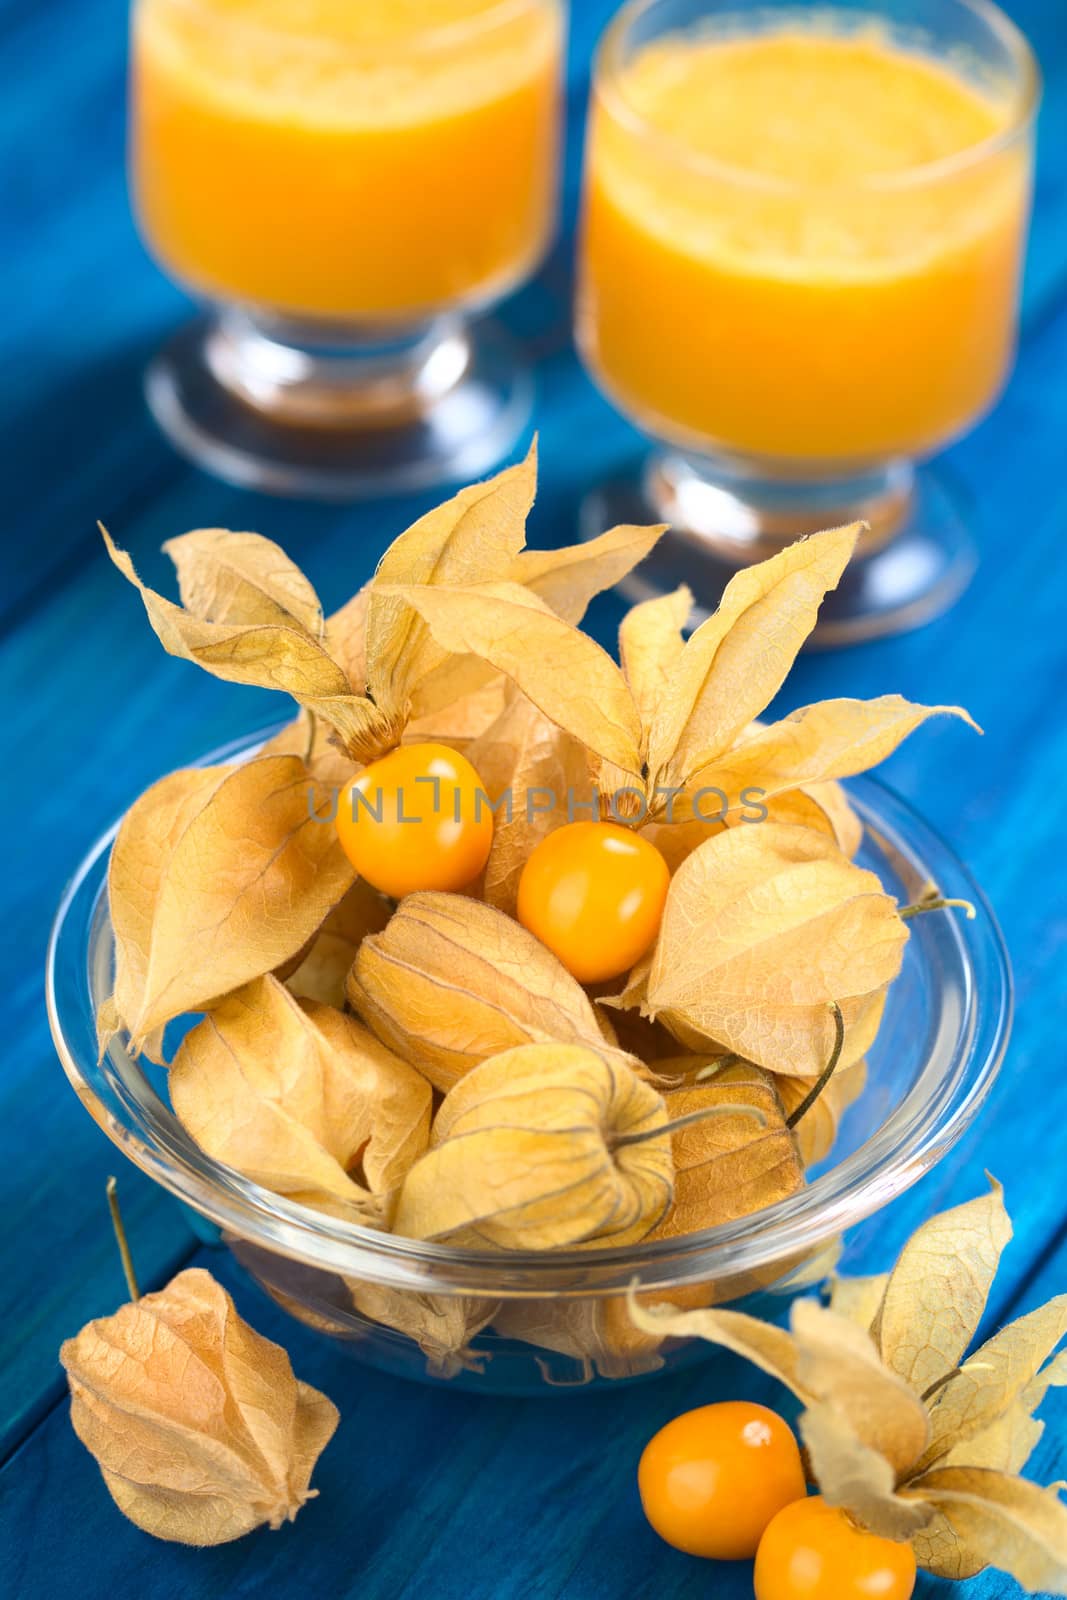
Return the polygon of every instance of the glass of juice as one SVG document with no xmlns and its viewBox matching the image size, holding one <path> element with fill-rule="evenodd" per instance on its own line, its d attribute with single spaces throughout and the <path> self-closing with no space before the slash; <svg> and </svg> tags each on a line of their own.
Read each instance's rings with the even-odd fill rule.
<svg viewBox="0 0 1067 1600">
<path fill-rule="evenodd" d="M 564 0 L 136 0 L 132 18 L 130 181 L 140 231 L 157 264 L 206 308 L 154 361 L 145 384 L 151 409 L 171 440 L 198 463 L 232 481 L 266 490 L 341 498 L 479 476 L 509 451 L 527 423 L 532 396 L 530 375 L 503 331 L 478 315 L 528 278 L 547 249 L 555 218 Z"/>
<path fill-rule="evenodd" d="M 606 485 L 590 498 L 594 527 L 651 513 L 673 525 L 642 581 L 645 594 L 688 580 L 708 610 L 731 572 L 818 528 L 861 519 L 868 525 L 856 558 L 820 616 L 821 643 L 847 642 L 916 625 L 952 604 L 972 574 L 974 557 L 966 525 L 935 473 L 916 467 L 972 427 L 994 402 L 1012 365 L 1029 198 L 1038 75 L 1032 53 L 1013 23 L 986 0 L 841 0 L 824 7 L 769 0 L 631 0 L 601 41 L 596 65 L 586 170 L 577 331 L 582 358 L 609 399 L 657 443 L 639 477 Z"/>
</svg>

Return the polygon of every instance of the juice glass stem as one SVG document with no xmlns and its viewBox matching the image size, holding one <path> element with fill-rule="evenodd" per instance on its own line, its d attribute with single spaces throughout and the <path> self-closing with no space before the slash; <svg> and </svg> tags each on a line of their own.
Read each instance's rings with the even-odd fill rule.
<svg viewBox="0 0 1067 1600">
<path fill-rule="evenodd" d="M 799 476 L 795 471 L 672 449 L 653 451 L 641 466 L 595 487 L 582 504 L 582 532 L 587 538 L 615 523 L 666 522 L 671 529 L 647 559 L 619 585 L 632 601 L 642 601 L 686 584 L 694 594 L 693 626 L 710 616 L 728 582 L 741 567 L 769 558 L 796 540 L 826 528 L 859 522 L 864 525 L 855 553 L 836 590 L 825 597 L 810 645 L 816 649 L 851 644 L 922 625 L 951 606 L 968 584 L 978 560 L 963 512 L 936 473 L 902 458 L 839 476 Z"/>
<path fill-rule="evenodd" d="M 471 339 L 457 317 L 441 317 L 386 333 L 379 329 L 317 326 L 233 308 L 223 308 L 207 336 L 204 355 L 213 374 L 236 398 L 284 423 L 325 427 L 357 424 L 382 427 L 415 420 L 456 386 L 471 366 Z"/>
<path fill-rule="evenodd" d="M 306 323 L 233 306 L 221 306 L 180 329 L 149 366 L 145 386 L 150 411 L 173 444 L 198 465 L 235 484 L 274 493 L 344 501 L 484 476 L 512 449 L 527 425 L 533 401 L 533 379 L 515 344 L 500 326 L 454 313 L 395 327 Z"/>
</svg>

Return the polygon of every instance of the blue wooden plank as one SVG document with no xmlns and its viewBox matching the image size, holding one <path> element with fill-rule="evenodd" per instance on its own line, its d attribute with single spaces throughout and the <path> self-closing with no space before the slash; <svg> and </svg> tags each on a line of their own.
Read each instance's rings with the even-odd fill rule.
<svg viewBox="0 0 1067 1600">
<path fill-rule="evenodd" d="M 320 1492 L 292 1525 L 207 1552 L 160 1545 L 127 1523 L 112 1508 L 98 1473 L 70 1429 L 64 1401 L 0 1472 L 0 1590 L 8 1600 L 35 1600 L 47 1593 L 147 1593 L 155 1600 L 208 1600 L 219 1595 L 314 1594 L 353 1600 L 595 1600 L 621 1593 L 639 1600 L 745 1600 L 752 1595 L 749 1564 L 710 1565 L 665 1547 L 644 1522 L 636 1491 L 636 1462 L 651 1433 L 682 1410 L 726 1396 L 751 1398 L 796 1415 L 782 1390 L 738 1359 L 718 1352 L 697 1369 L 649 1384 L 607 1391 L 554 1393 L 542 1399 L 496 1400 L 437 1390 L 366 1370 L 291 1320 L 235 1276 L 225 1254 L 208 1250 L 196 1259 L 234 1290 L 240 1310 L 266 1335 L 285 1341 L 298 1375 L 327 1392 L 342 1411 L 340 1429 L 321 1460 L 313 1482 Z M 1036 1460 L 1050 1475 L 1063 1470 L 1063 1395 L 1045 1408 L 1061 1424 Z M 988 1575 L 955 1592 L 973 1600 L 1004 1600 L 1009 1586 L 1000 1576 Z M 916 1593 L 928 1600 L 954 1591 L 924 1577 Z"/>
<path fill-rule="evenodd" d="M 121 171 L 121 3 L 83 0 L 55 12 L 12 0 L 0 10 L 5 66 L 0 145 L 17 151 L 15 206 L 3 219 L 17 246 L 0 252 L 0 296 L 18 313 L 0 332 L 0 426 L 10 464 L 0 604 L 12 603 L 0 670 L 11 769 L 28 775 L 6 788 L 0 826 L 19 846 L 4 912 L 8 1060 L 0 1086 L 0 1203 L 19 1220 L 0 1256 L 0 1421 L 11 1444 L 44 1417 L 0 1477 L 0 1593 L 27 1596 L 74 1581 L 89 1596 L 140 1581 L 152 1595 L 323 1591 L 341 1595 L 598 1596 L 621 1587 L 636 1595 L 749 1594 L 746 1574 L 725 1576 L 663 1549 L 638 1518 L 632 1470 L 643 1439 L 675 1409 L 732 1391 L 773 1399 L 771 1387 L 729 1360 L 652 1387 L 535 1403 L 444 1396 L 354 1369 L 246 1290 L 240 1302 L 256 1323 L 291 1346 L 298 1370 L 334 1395 L 346 1419 L 322 1466 L 322 1495 L 292 1528 L 207 1555 L 161 1549 L 119 1520 L 67 1422 L 55 1352 L 62 1336 L 122 1296 L 96 1197 L 114 1157 L 64 1086 L 44 1031 L 38 979 L 46 916 L 67 871 L 89 840 L 152 776 L 257 721 L 270 700 L 220 686 L 161 658 L 132 597 L 99 556 L 91 523 L 102 512 L 157 582 L 165 571 L 155 547 L 172 532 L 203 522 L 262 527 L 299 554 L 331 603 L 360 582 L 385 540 L 433 497 L 344 512 L 262 501 L 224 489 L 178 464 L 150 430 L 139 401 L 138 371 L 182 303 L 143 259 L 126 214 Z M 1011 9 L 1035 40 L 1049 79 L 1027 296 L 1029 337 L 1020 371 L 999 414 L 949 458 L 948 471 L 973 501 L 986 566 L 954 616 L 910 638 L 801 664 L 786 701 L 887 689 L 969 703 L 989 731 L 982 743 L 951 727 L 925 733 L 892 764 L 892 777 L 956 842 L 1000 906 L 1020 977 L 1020 1020 L 1007 1068 L 978 1128 L 935 1174 L 856 1237 L 858 1259 L 880 1266 L 923 1213 L 974 1192 L 983 1164 L 1005 1177 L 1019 1228 L 992 1314 L 1063 1288 L 1062 1201 L 1031 1172 L 1036 1103 L 1049 1162 L 1062 1164 L 1067 1085 L 1058 1069 L 1063 992 L 1062 866 L 1053 789 L 1067 757 L 1059 690 L 1067 679 L 1061 612 L 1066 504 L 1060 468 L 1067 325 L 1055 312 L 1067 264 L 1067 43 L 1055 4 L 1020 0 Z M 563 340 L 569 262 L 559 251 L 545 286 L 509 306 L 509 317 L 542 357 L 545 482 L 532 533 L 543 544 L 570 537 L 582 488 L 635 451 L 636 438 L 580 377 Z M 123 1192 L 146 1283 L 162 1282 L 190 1249 L 185 1221 L 163 1196 L 129 1174 Z M 571 102 L 580 109 L 587 49 L 610 3 L 577 6 Z M 1042 1477 L 1064 1476 L 1062 1410 L 1058 1419 L 1035 1464 Z M 999 1578 L 971 1584 L 967 1600 L 1004 1595 Z M 568 165 L 568 217 L 576 201 L 577 138 Z M 609 631 L 618 613 L 603 604 L 597 627 Z"/>
</svg>

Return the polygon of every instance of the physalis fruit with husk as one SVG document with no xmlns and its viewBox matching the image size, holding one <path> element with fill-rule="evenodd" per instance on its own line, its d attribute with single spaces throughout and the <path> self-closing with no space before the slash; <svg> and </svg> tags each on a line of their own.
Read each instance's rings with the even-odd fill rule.
<svg viewBox="0 0 1067 1600">
<path fill-rule="evenodd" d="M 992 1181 L 989 1194 L 936 1216 L 916 1229 L 890 1273 L 870 1278 L 835 1280 L 827 1307 L 811 1299 L 794 1302 L 789 1331 L 725 1309 L 687 1311 L 630 1300 L 630 1315 L 637 1329 L 663 1337 L 701 1337 L 742 1355 L 790 1388 L 804 1406 L 798 1422 L 813 1478 L 826 1504 L 844 1509 L 859 1527 L 886 1539 L 911 1542 L 920 1567 L 943 1578 L 964 1579 L 991 1565 L 1008 1572 L 1028 1591 L 1067 1594 L 1067 1509 L 1056 1486 L 1047 1490 L 1019 1476 L 1043 1431 L 1035 1413 L 1051 1386 L 1067 1383 L 1067 1360 L 1056 1349 L 1067 1334 L 1067 1295 L 1059 1296 L 1005 1327 L 968 1355 L 1011 1227 L 999 1185 Z"/>
<path fill-rule="evenodd" d="M 578 627 L 587 605 L 650 551 L 662 529 L 622 527 L 560 551 L 524 547 L 536 476 L 533 450 L 526 460 L 427 513 L 388 548 L 371 582 L 329 618 L 308 580 L 275 544 L 254 534 L 197 529 L 165 546 L 177 566 L 180 605 L 148 589 L 109 538 L 110 557 L 136 588 L 163 647 L 220 678 L 287 692 L 300 714 L 249 760 L 173 773 L 130 809 L 112 849 L 108 888 L 116 949 L 115 989 L 97 1019 L 102 1047 L 124 1029 L 134 1049 L 162 1061 L 164 1028 L 175 1018 L 202 1013 L 173 1060 L 170 1098 L 187 1131 L 213 1157 L 275 1192 L 351 1225 L 500 1250 L 585 1249 L 700 1230 L 789 1196 L 833 1143 L 838 1117 L 864 1083 L 864 1063 L 907 940 L 906 916 L 873 873 L 853 862 L 863 830 L 836 780 L 872 767 L 937 710 L 892 697 L 821 702 L 768 725 L 758 724 L 854 549 L 857 526 L 820 533 L 735 576 L 714 615 L 686 639 L 690 597 L 685 589 L 632 608 L 620 628 L 620 665 Z M 511 1333 L 619 1372 L 654 1357 L 617 1302 L 576 1318 L 544 1302 L 499 1310 Z M 376 1285 L 347 1283 L 347 1294 L 440 1357 L 495 1313 L 480 1297 L 457 1315 Z M 708 1304 L 720 1290 L 692 1285 L 684 1303 Z"/>
<path fill-rule="evenodd" d="M 336 1407 L 321 1393 L 295 1378 L 286 1351 L 254 1331 L 238 1314 L 230 1295 L 202 1268 L 186 1268 L 161 1291 L 139 1296 L 110 1183 L 109 1191 L 132 1299 L 112 1315 L 92 1321 L 61 1347 L 60 1359 L 69 1379 L 72 1427 L 98 1464 L 113 1501 L 133 1523 L 158 1538 L 199 1546 L 226 1543 L 264 1524 L 276 1530 L 317 1493 L 309 1484 L 317 1460 L 340 1420 Z"/>
</svg>

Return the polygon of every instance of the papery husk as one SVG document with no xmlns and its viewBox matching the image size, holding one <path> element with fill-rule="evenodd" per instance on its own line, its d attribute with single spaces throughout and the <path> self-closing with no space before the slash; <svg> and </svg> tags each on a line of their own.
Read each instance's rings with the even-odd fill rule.
<svg viewBox="0 0 1067 1600">
<path fill-rule="evenodd" d="M 515 916 L 519 880 L 529 855 L 548 834 L 578 816 L 597 816 L 596 792 L 585 747 L 551 721 L 527 699 L 513 691 L 506 706 L 492 726 L 469 746 L 466 753 L 480 776 L 494 808 L 495 819 L 492 845 L 482 880 L 481 898 L 487 903 Z M 510 816 L 505 801 L 511 795 Z"/>
<path fill-rule="evenodd" d="M 822 598 L 837 582 L 855 546 L 859 523 L 799 540 L 768 560 L 740 570 L 727 585 L 716 612 L 691 635 L 668 672 L 646 733 L 650 783 L 667 788 L 684 788 L 717 757 L 725 753 L 779 691 L 799 649 L 814 626 Z"/>
<path fill-rule="evenodd" d="M 830 1057 L 835 1030 L 830 1006 L 839 1005 L 848 1033 L 869 1010 L 873 999 L 898 973 L 908 930 L 876 875 L 854 866 L 828 837 L 812 829 L 768 822 L 745 829 L 731 828 L 698 848 L 673 876 L 643 997 L 642 1011 L 659 1020 L 689 1048 L 721 1046 L 775 1073 L 816 1076 Z"/>
<path fill-rule="evenodd" d="M 650 1234 L 649 1239 L 676 1238 L 752 1214 L 797 1192 L 804 1186 L 804 1174 L 794 1138 L 786 1127 L 782 1104 L 770 1075 L 747 1062 L 721 1068 L 711 1080 L 663 1091 L 669 1123 L 693 1114 L 722 1107 L 722 1112 L 677 1130 L 670 1136 L 676 1178 L 672 1208 Z M 759 1118 L 730 1114 L 735 1106 L 750 1107 L 759 1113 Z M 671 1072 L 672 1062 L 664 1061 L 658 1067 L 665 1076 Z M 771 1276 L 777 1276 L 781 1268 L 776 1265 Z"/>
<path fill-rule="evenodd" d="M 683 631 L 693 606 L 693 596 L 688 587 L 683 585 L 673 591 L 633 606 L 624 617 L 619 630 L 619 652 L 621 664 L 635 701 L 646 736 L 642 744 L 647 751 L 647 731 L 659 714 L 685 643 Z"/>
<path fill-rule="evenodd" d="M 932 717 L 943 715 L 955 716 L 980 732 L 970 715 L 960 707 L 915 705 L 895 694 L 868 701 L 849 699 L 827 700 L 799 709 L 780 721 L 749 731 L 743 739 L 704 764 L 691 776 L 689 787 L 693 792 L 704 786 L 723 791 L 735 805 L 747 788 L 760 787 L 767 799 L 805 787 L 814 786 L 863 773 L 887 758 L 911 733 Z"/>
<path fill-rule="evenodd" d="M 989 1194 L 940 1214 L 920 1226 L 906 1244 L 893 1269 L 872 1331 L 886 1365 L 903 1377 L 921 1393 L 953 1371 L 977 1330 L 1002 1252 L 1012 1233 L 1000 1185 L 992 1180 Z"/>
<path fill-rule="evenodd" d="M 519 554 L 509 574 L 511 580 L 527 588 L 564 620 L 574 625 L 580 623 L 591 600 L 597 595 L 612 588 L 647 557 L 667 528 L 666 524 L 644 526 L 618 525 L 598 536 L 571 546 L 545 550 L 528 548 Z"/>
<path fill-rule="evenodd" d="M 492 1320 L 495 1333 L 572 1359 L 580 1364 L 580 1373 L 573 1386 L 591 1382 L 596 1375 L 609 1380 L 626 1379 L 660 1370 L 664 1363 L 659 1351 L 661 1340 L 644 1334 L 635 1328 L 628 1315 L 624 1298 L 585 1296 L 503 1301 Z M 546 1382 L 570 1386 L 549 1377 L 546 1363 Z"/>
<path fill-rule="evenodd" d="M 401 1235 L 521 1250 L 543 1250 L 592 1243 L 623 1245 L 645 1237 L 671 1205 L 673 1170 L 668 1135 L 655 1135 L 667 1119 L 662 1098 L 620 1059 L 582 1045 L 520 1045 L 474 1067 L 447 1095 L 435 1119 L 431 1150 L 409 1171 L 400 1193 L 394 1226 Z M 639 1134 L 641 1142 L 623 1142 Z"/>
<path fill-rule="evenodd" d="M 278 545 L 256 533 L 236 532 L 219 528 L 198 529 L 167 541 L 162 548 L 175 565 L 183 607 L 194 617 L 211 622 L 293 627 L 321 640 L 326 629 L 321 605 L 312 584 Z"/>
<path fill-rule="evenodd" d="M 139 593 L 154 631 L 169 654 L 192 662 L 222 680 L 287 692 L 302 706 L 329 721 L 350 753 L 369 760 L 396 742 L 402 722 L 395 709 L 353 693 L 345 670 L 330 654 L 320 626 L 311 631 L 290 611 L 268 620 L 218 620 L 202 617 L 155 592 L 141 581 L 128 554 L 118 549 L 105 530 L 101 528 L 110 559 Z"/>
<path fill-rule="evenodd" d="M 299 998 L 314 1000 L 342 1009 L 345 1004 L 345 982 L 360 945 L 365 937 L 380 932 L 388 923 L 394 907 L 379 892 L 363 880 L 357 880 L 324 922 L 295 968 L 285 979 L 288 989 Z"/>
<path fill-rule="evenodd" d="M 862 1093 L 867 1083 L 867 1065 L 864 1058 L 857 1062 L 844 1067 L 840 1063 L 814 1103 L 804 1114 L 793 1130 L 801 1161 L 808 1168 L 824 1160 L 831 1152 L 836 1142 L 840 1118 Z M 818 1081 L 816 1077 L 806 1078 L 782 1076 L 774 1080 L 786 1117 L 792 1115 L 803 1103 Z"/>
<path fill-rule="evenodd" d="M 483 1371 L 484 1357 L 470 1348 L 470 1343 L 493 1319 L 499 1304 L 496 1300 L 468 1296 L 427 1294 L 395 1289 L 361 1280 L 345 1279 L 355 1309 L 364 1316 L 414 1340 L 427 1359 L 427 1371 L 433 1377 L 452 1378 L 462 1371 Z"/>
<path fill-rule="evenodd" d="M 109 869 L 109 901 L 116 944 L 115 1013 L 128 1030 L 135 1050 L 174 1017 L 199 1009 L 254 978 L 275 969 L 303 948 L 352 883 L 353 873 L 334 830 L 309 815 L 309 801 L 322 798 L 301 760 L 293 756 L 268 756 L 237 765 L 176 772 L 150 788 L 127 813 L 113 846 Z"/>
<path fill-rule="evenodd" d="M 305 765 L 310 775 L 320 787 L 321 815 L 329 815 L 334 790 L 339 791 L 358 769 L 357 763 L 343 749 L 331 724 L 310 712 L 303 710 L 260 748 L 258 756 L 289 755 L 298 757 Z"/>
<path fill-rule="evenodd" d="M 228 1294 L 204 1270 L 192 1268 L 180 1273 L 167 1287 L 88 1325 L 59 1352 L 72 1391 L 71 1419 L 76 1433 L 97 1460 L 112 1498 L 129 1519 L 158 1538 L 202 1546 L 225 1543 L 263 1524 L 275 1528 L 294 1517 L 314 1492 L 308 1487 L 315 1462 L 336 1428 L 339 1412 L 323 1394 L 295 1379 L 286 1353 L 242 1322 Z"/>
<path fill-rule="evenodd" d="M 529 590 L 517 584 L 484 582 L 459 586 L 399 586 L 388 595 L 416 609 L 439 647 L 448 654 L 473 654 L 495 671 L 504 674 L 552 721 L 586 747 L 594 757 L 637 778 L 641 771 L 641 727 L 634 702 L 620 669 L 597 643 L 567 623 Z"/>
<path fill-rule="evenodd" d="M 464 896 L 420 891 L 406 897 L 384 930 L 361 943 L 347 983 L 348 1001 L 384 1043 L 418 1067 L 436 1088 L 447 1092 L 476 1064 L 518 1044 L 558 1042 L 604 1044 L 594 1007 L 583 990 L 540 941 L 503 912 Z"/>
<path fill-rule="evenodd" d="M 366 672 L 368 689 L 376 704 L 417 716 L 431 707 L 414 703 L 417 692 L 445 662 L 450 650 L 436 642 L 420 615 L 396 586 L 458 585 L 505 578 L 525 543 L 525 524 L 536 490 L 537 454 L 535 441 L 524 460 L 484 482 L 465 488 L 441 506 L 433 508 L 394 541 L 382 557 L 370 587 L 366 625 Z"/>
<path fill-rule="evenodd" d="M 461 694 L 442 707 L 408 719 L 404 732 L 403 743 L 431 741 L 446 744 L 462 753 L 467 753 L 471 745 L 490 729 L 504 710 L 514 692 L 508 680 L 501 675 L 495 675 L 486 682 Z"/>
<path fill-rule="evenodd" d="M 317 1001 L 299 1001 L 273 977 L 265 977 L 228 996 L 184 1038 L 170 1071 L 171 1104 L 188 1132 L 208 1154 L 271 1190 L 313 1207 L 374 1227 L 388 1219 L 383 1201 L 428 1146 L 432 1094 L 425 1080 L 350 1017 Z"/>
</svg>

